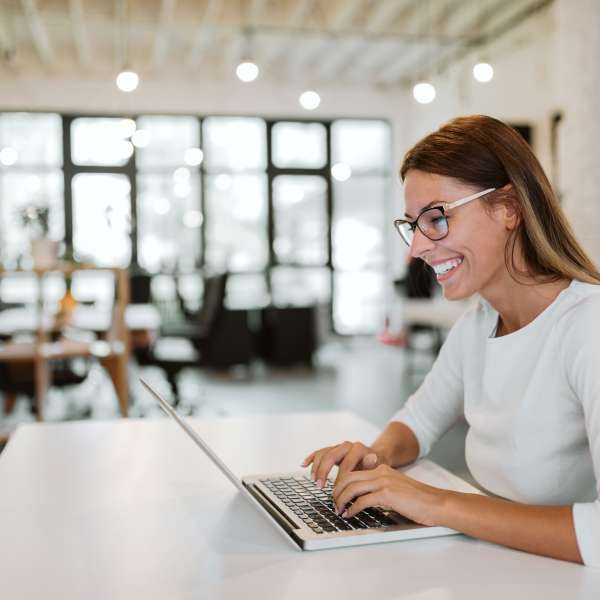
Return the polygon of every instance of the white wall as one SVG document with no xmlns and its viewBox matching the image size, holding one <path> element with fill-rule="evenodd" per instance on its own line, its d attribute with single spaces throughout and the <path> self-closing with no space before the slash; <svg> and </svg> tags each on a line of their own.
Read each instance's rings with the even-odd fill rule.
<svg viewBox="0 0 600 600">
<path fill-rule="evenodd" d="M 26 109 L 102 113 L 127 113 L 148 112 L 257 115 L 283 117 L 336 117 L 345 116 L 384 118 L 389 120 L 394 130 L 393 164 L 395 172 L 406 150 L 421 137 L 455 116 L 477 113 L 488 114 L 509 122 L 531 124 L 534 129 L 534 150 L 547 171 L 551 169 L 550 142 L 551 115 L 560 109 L 568 115 L 581 110 L 581 104 L 591 105 L 591 97 L 573 103 L 573 97 L 562 93 L 562 84 L 568 77 L 575 86 L 577 74 L 565 64 L 564 48 L 573 42 L 582 52 L 591 38 L 591 32 L 577 41 L 577 29 L 594 27 L 586 23 L 587 13 L 594 14 L 600 10 L 597 0 L 584 0 L 575 12 L 569 0 L 558 0 L 550 7 L 489 46 L 485 53 L 495 69 L 495 78 L 489 84 L 480 84 L 473 79 L 470 71 L 478 55 L 469 56 L 435 79 L 437 97 L 434 103 L 424 106 L 415 103 L 410 90 L 396 89 L 385 91 L 371 89 L 363 85 L 348 87 L 331 85 L 319 87 L 323 104 L 311 114 L 299 107 L 297 100 L 301 87 L 271 84 L 260 80 L 250 85 L 241 83 L 233 78 L 207 81 L 145 81 L 136 92 L 129 94 L 120 93 L 109 78 L 72 79 L 67 76 L 47 75 L 28 79 L 4 70 L 0 92 L 0 109 Z M 399 244 L 390 226 L 390 246 L 392 250 L 392 272 L 395 276 L 403 270 L 405 249 Z M 388 216 L 401 212 L 401 189 L 395 176 Z M 577 22 L 565 27 L 564 14 L 578 12 Z M 568 164 L 563 164 L 560 171 L 573 172 Z M 564 162 L 576 161 L 576 157 L 565 155 Z M 590 110 L 597 116 L 598 110 L 593 106 Z M 589 74 L 588 88 L 594 81 Z M 571 213 L 577 211 L 571 202 Z M 577 193 L 573 185 L 570 193 Z"/>
</svg>

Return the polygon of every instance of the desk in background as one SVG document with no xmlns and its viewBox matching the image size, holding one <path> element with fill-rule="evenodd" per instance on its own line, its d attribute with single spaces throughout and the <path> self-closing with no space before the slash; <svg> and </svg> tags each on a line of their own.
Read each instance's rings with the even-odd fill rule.
<svg viewBox="0 0 600 600">
<path fill-rule="evenodd" d="M 23 425 L 0 456 L 0 579 L 3 598 L 58 600 L 183 599 L 261 599 L 288 600 L 313 598 L 439 600 L 537 600 L 597 600 L 600 587 L 600 570 L 527 554 L 461 536 L 446 537 L 304 553 L 291 547 L 238 492 L 174 423 L 165 419 L 143 421 L 129 419 L 119 421 Z M 192 423 L 237 474 L 298 470 L 299 461 L 312 449 L 341 439 L 373 440 L 378 430 L 352 414 L 339 412 L 203 420 L 192 418 Z"/>
</svg>

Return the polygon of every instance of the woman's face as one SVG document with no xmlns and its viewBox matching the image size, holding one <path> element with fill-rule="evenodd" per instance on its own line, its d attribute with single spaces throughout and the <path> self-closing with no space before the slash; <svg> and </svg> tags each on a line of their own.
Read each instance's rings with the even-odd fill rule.
<svg viewBox="0 0 600 600">
<path fill-rule="evenodd" d="M 444 273 L 436 273 L 436 277 L 443 289 L 444 297 L 450 300 L 464 299 L 476 293 L 488 298 L 495 288 L 501 285 L 508 274 L 505 264 L 505 248 L 510 231 L 514 224 L 514 217 L 503 203 L 492 210 L 485 210 L 484 204 L 490 196 L 485 196 L 446 212 L 449 227 L 448 236 L 438 241 L 429 240 L 417 227 L 410 249 L 411 256 L 422 259 L 432 268 L 439 271 L 452 267 Z M 406 175 L 404 184 L 407 219 L 413 220 L 433 201 L 452 202 L 470 195 L 480 190 L 452 178 L 410 169 Z"/>
</svg>

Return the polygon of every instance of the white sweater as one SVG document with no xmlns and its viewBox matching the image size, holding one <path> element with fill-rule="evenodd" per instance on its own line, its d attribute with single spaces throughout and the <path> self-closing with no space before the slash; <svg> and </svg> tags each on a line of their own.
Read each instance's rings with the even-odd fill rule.
<svg viewBox="0 0 600 600">
<path fill-rule="evenodd" d="M 452 329 L 434 365 L 421 386 L 391 420 L 404 422 L 417 435 L 421 456 L 428 454 L 433 443 L 464 415 L 469 426 L 466 442 L 466 460 L 473 477 L 491 493 L 521 503 L 544 505 L 572 505 L 576 536 L 585 565 L 600 568 L 600 286 L 574 281 L 530 324 L 511 334 L 494 338 L 498 313 L 483 300 L 459 320 Z"/>
</svg>

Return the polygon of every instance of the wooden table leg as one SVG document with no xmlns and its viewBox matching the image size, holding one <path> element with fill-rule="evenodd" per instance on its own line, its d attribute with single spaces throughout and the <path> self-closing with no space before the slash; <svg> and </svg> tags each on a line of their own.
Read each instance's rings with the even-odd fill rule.
<svg viewBox="0 0 600 600">
<path fill-rule="evenodd" d="M 118 398 L 121 415 L 124 417 L 128 417 L 128 405 L 129 401 L 128 386 L 128 356 L 126 352 L 122 352 L 101 359 L 101 363 L 110 377 Z"/>
<path fill-rule="evenodd" d="M 50 367 L 48 361 L 41 357 L 36 357 L 34 365 L 35 377 L 35 399 L 37 416 L 36 417 L 38 421 L 43 421 L 45 403 L 51 383 L 51 378 Z"/>
<path fill-rule="evenodd" d="M 16 392 L 5 392 L 4 410 L 4 414 L 8 416 L 12 411 L 16 402 L 17 395 Z"/>
</svg>

